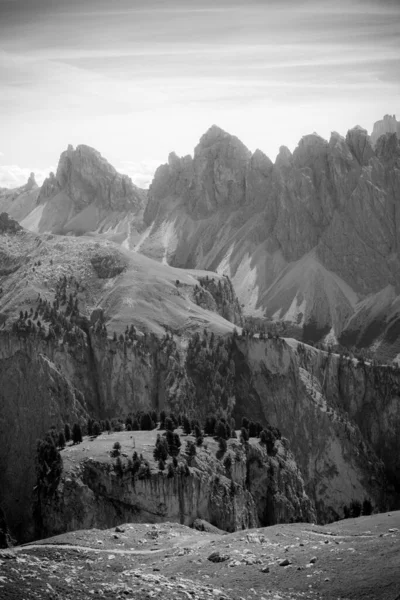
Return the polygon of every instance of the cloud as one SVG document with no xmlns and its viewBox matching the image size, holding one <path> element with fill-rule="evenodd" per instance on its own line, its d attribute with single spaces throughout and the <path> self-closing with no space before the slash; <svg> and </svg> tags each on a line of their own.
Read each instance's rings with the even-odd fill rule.
<svg viewBox="0 0 400 600">
<path fill-rule="evenodd" d="M 132 180 L 134 184 L 141 188 L 148 189 L 152 181 L 155 172 L 162 162 L 163 161 L 152 160 L 147 161 L 141 161 L 137 162 L 129 161 L 122 161 L 121 165 L 116 169 L 121 173 L 128 175 Z"/>
<path fill-rule="evenodd" d="M 16 188 L 26 184 L 31 173 L 34 172 L 36 181 L 40 186 L 42 184 L 45 178 L 49 175 L 50 171 L 54 171 L 55 167 L 50 167 L 47 169 L 40 169 L 26 168 L 15 165 L 0 165 L 0 188 Z"/>
<path fill-rule="evenodd" d="M 260 147 L 272 157 L 282 143 L 291 146 L 306 132 L 317 130 L 326 137 L 331 129 L 345 133 L 347 128 L 359 123 L 370 129 L 373 122 L 387 113 L 396 112 L 400 90 L 399 31 L 400 5 L 398 0 L 305 0 L 172 0 L 167 4 L 162 0 L 71 0 L 67 3 L 50 0 L 0 0 L 0 120 L 1 142 L 10 163 L 46 165 L 53 163 L 67 144 L 87 143 L 109 156 L 141 186 L 148 184 L 154 171 L 153 164 L 164 162 L 170 150 L 184 154 L 192 151 L 202 133 L 214 122 L 240 137 L 251 148 Z M 20 182 L 13 165 L 6 179 Z"/>
</svg>

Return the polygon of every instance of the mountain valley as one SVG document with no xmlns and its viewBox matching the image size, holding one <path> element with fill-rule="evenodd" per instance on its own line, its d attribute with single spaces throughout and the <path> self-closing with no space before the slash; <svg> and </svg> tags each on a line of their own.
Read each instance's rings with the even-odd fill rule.
<svg viewBox="0 0 400 600">
<path fill-rule="evenodd" d="M 400 506 L 400 386 L 398 208 L 400 193 L 400 146 L 392 121 L 385 118 L 373 137 L 357 126 L 344 138 L 335 132 L 327 142 L 315 134 L 303 137 L 293 154 L 282 147 L 274 164 L 259 149 L 252 154 L 237 138 L 214 126 L 205 133 L 192 156 L 180 158 L 173 154 L 156 172 L 149 190 L 141 190 L 89 146 L 69 147 L 60 157 L 58 169 L 38 188 L 33 175 L 22 189 L 0 191 L 0 506 L 11 538 L 23 542 L 82 529 L 105 529 L 123 524 L 170 521 L 193 527 L 198 520 L 229 532 L 293 522 L 330 523 L 346 516 L 351 505 L 368 506 L 374 512 L 393 510 Z M 215 415 L 238 433 L 227 440 L 225 451 L 218 450 L 218 436 L 210 435 L 194 457 L 182 448 L 176 465 L 163 471 L 152 457 L 158 431 L 127 431 L 127 418 L 152 412 L 185 416 L 203 426 L 209 415 Z M 63 470 L 45 490 L 37 484 L 36 444 L 52 427 L 61 432 L 66 423 L 79 423 L 85 435 L 89 418 L 101 422 L 121 418 L 124 431 L 103 431 L 60 449 Z M 244 440 L 241 428 L 246 419 L 259 423 L 262 431 L 275 432 L 269 452 L 256 435 Z M 147 475 L 140 479 L 130 464 L 132 452 L 142 453 Z M 113 442 L 122 445 L 120 463 L 109 458 Z M 184 436 L 181 423 L 175 430 L 195 446 L 197 437 Z"/>
</svg>

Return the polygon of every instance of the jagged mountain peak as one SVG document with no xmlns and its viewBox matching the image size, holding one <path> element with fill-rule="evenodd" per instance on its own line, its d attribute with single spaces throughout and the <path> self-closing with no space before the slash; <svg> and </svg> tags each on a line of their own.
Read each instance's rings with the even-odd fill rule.
<svg viewBox="0 0 400 600">
<path fill-rule="evenodd" d="M 379 137 L 376 144 L 375 151 L 377 156 L 385 161 L 389 162 L 400 158 L 400 136 L 395 132 L 393 133 L 386 133 Z"/>
<path fill-rule="evenodd" d="M 194 158 L 211 149 L 222 147 L 226 148 L 227 147 L 231 148 L 234 153 L 239 155 L 247 160 L 251 157 L 251 153 L 239 138 L 225 131 L 216 125 L 212 125 L 201 137 L 199 142 L 194 151 Z"/>
<path fill-rule="evenodd" d="M 273 164 L 270 158 L 263 152 L 259 149 L 256 149 L 251 158 L 251 167 L 260 171 L 266 175 L 270 173 L 273 167 Z"/>
<path fill-rule="evenodd" d="M 61 154 L 56 173 L 51 173 L 42 186 L 37 202 L 41 212 L 34 215 L 25 225 L 34 231 L 51 231 L 55 233 L 83 233 L 101 228 L 109 229 L 115 225 L 113 214 L 135 214 L 142 209 L 146 198 L 146 192 L 137 187 L 127 175 L 120 174 L 96 149 L 81 143 L 75 148 L 71 145 Z"/>
<path fill-rule="evenodd" d="M 373 146 L 376 146 L 379 138 L 383 135 L 387 133 L 397 133 L 397 135 L 400 139 L 400 122 L 397 122 L 396 115 L 392 115 L 386 114 L 383 119 L 378 121 L 374 123 L 373 130 L 371 134 L 371 142 Z"/>
<path fill-rule="evenodd" d="M 287 146 L 281 145 L 283 146 L 280 146 L 278 154 L 275 161 L 275 165 L 278 167 L 287 167 L 291 166 L 292 162 L 293 156 L 291 152 Z"/>
<path fill-rule="evenodd" d="M 348 130 L 346 137 L 346 142 L 350 150 L 361 166 L 367 165 L 370 159 L 374 156 L 374 152 L 367 130 L 358 125 Z"/>
<path fill-rule="evenodd" d="M 222 140 L 229 138 L 233 136 L 218 126 L 214 124 L 200 137 L 199 146 L 206 147 L 215 143 Z"/>
<path fill-rule="evenodd" d="M 60 185 L 64 185 L 64 178 L 68 177 L 68 173 L 72 170 L 80 172 L 87 177 L 94 177 L 98 172 L 112 176 L 116 176 L 117 172 L 113 166 L 95 149 L 85 144 L 80 144 L 74 149 L 72 145 L 68 146 L 67 150 L 62 153 L 60 157 L 56 175 Z"/>
<path fill-rule="evenodd" d="M 36 189 L 38 186 L 35 178 L 35 174 L 32 172 L 31 172 L 27 182 L 25 188 L 28 192 L 28 190 Z"/>
<path fill-rule="evenodd" d="M 321 159 L 327 153 L 329 145 L 327 141 L 318 134 L 314 132 L 314 133 L 303 136 L 293 153 L 293 160 L 296 166 L 302 167 Z"/>
<path fill-rule="evenodd" d="M 136 211 L 141 207 L 144 197 L 142 190 L 135 186 L 130 178 L 117 172 L 115 168 L 95 149 L 84 144 L 80 144 L 75 148 L 71 145 L 61 154 L 56 174 L 51 173 L 44 183 L 39 196 L 38 204 L 44 203 L 56 195 L 62 193 L 68 196 L 77 212 L 93 205 L 102 210 L 117 211 L 124 211 L 129 210 Z"/>
</svg>

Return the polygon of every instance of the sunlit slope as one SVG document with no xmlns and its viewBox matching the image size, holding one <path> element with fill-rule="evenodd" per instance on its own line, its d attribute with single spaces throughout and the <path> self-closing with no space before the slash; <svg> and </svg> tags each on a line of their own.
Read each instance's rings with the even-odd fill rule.
<svg viewBox="0 0 400 600">
<path fill-rule="evenodd" d="M 27 311 L 35 307 L 39 295 L 53 303 L 57 281 L 64 276 L 80 283 L 77 295 L 79 312 L 88 318 L 95 308 L 103 308 L 107 326 L 110 331 L 122 332 L 131 322 L 141 329 L 160 333 L 167 327 L 177 330 L 208 327 L 222 333 L 230 331 L 235 326 L 211 310 L 204 309 L 197 305 L 194 298 L 195 287 L 199 285 L 198 278 L 207 276 L 224 282 L 225 278 L 210 272 L 188 271 L 164 265 L 138 253 L 132 252 L 107 241 L 99 241 L 86 237 L 71 237 L 46 234 L 39 236 L 23 230 L 15 234 L 3 234 L 0 238 L 0 255 L 2 259 L 0 307 L 2 318 L 9 323 L 16 318 L 20 310 Z"/>
</svg>

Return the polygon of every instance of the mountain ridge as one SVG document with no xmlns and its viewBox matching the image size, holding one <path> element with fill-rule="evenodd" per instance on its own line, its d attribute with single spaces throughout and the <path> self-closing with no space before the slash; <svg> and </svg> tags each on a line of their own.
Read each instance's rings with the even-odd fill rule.
<svg viewBox="0 0 400 600">
<path fill-rule="evenodd" d="M 350 339 L 346 332 L 358 322 L 359 332 L 351 337 L 359 344 L 369 338 L 368 347 L 383 348 L 382 356 L 396 358 L 387 337 L 400 293 L 399 224 L 400 218 L 396 200 L 400 193 L 400 145 L 396 134 L 385 131 L 373 145 L 366 130 L 359 126 L 350 129 L 345 137 L 333 131 L 328 141 L 315 133 L 303 136 L 293 153 L 282 145 L 274 163 L 259 149 L 252 154 L 238 138 L 213 125 L 202 136 L 192 155 L 180 157 L 171 152 L 167 163 L 159 167 L 146 195 L 117 173 L 98 152 L 86 146 L 69 147 L 61 156 L 57 172 L 45 181 L 37 196 L 37 205 L 20 222 L 30 230 L 80 235 L 88 233 L 116 242 L 164 263 L 183 268 L 199 268 L 227 274 L 232 280 L 246 314 L 274 320 L 284 319 L 309 341 Z M 379 305 L 382 331 L 372 339 L 364 332 L 374 327 L 375 311 L 363 324 L 357 316 L 361 310 L 365 316 L 365 303 Z M 384 310 L 378 297 L 389 285 L 396 295 Z M 393 129 L 392 120 L 384 118 L 384 128 Z M 379 123 L 373 130 L 383 130 Z"/>
</svg>

